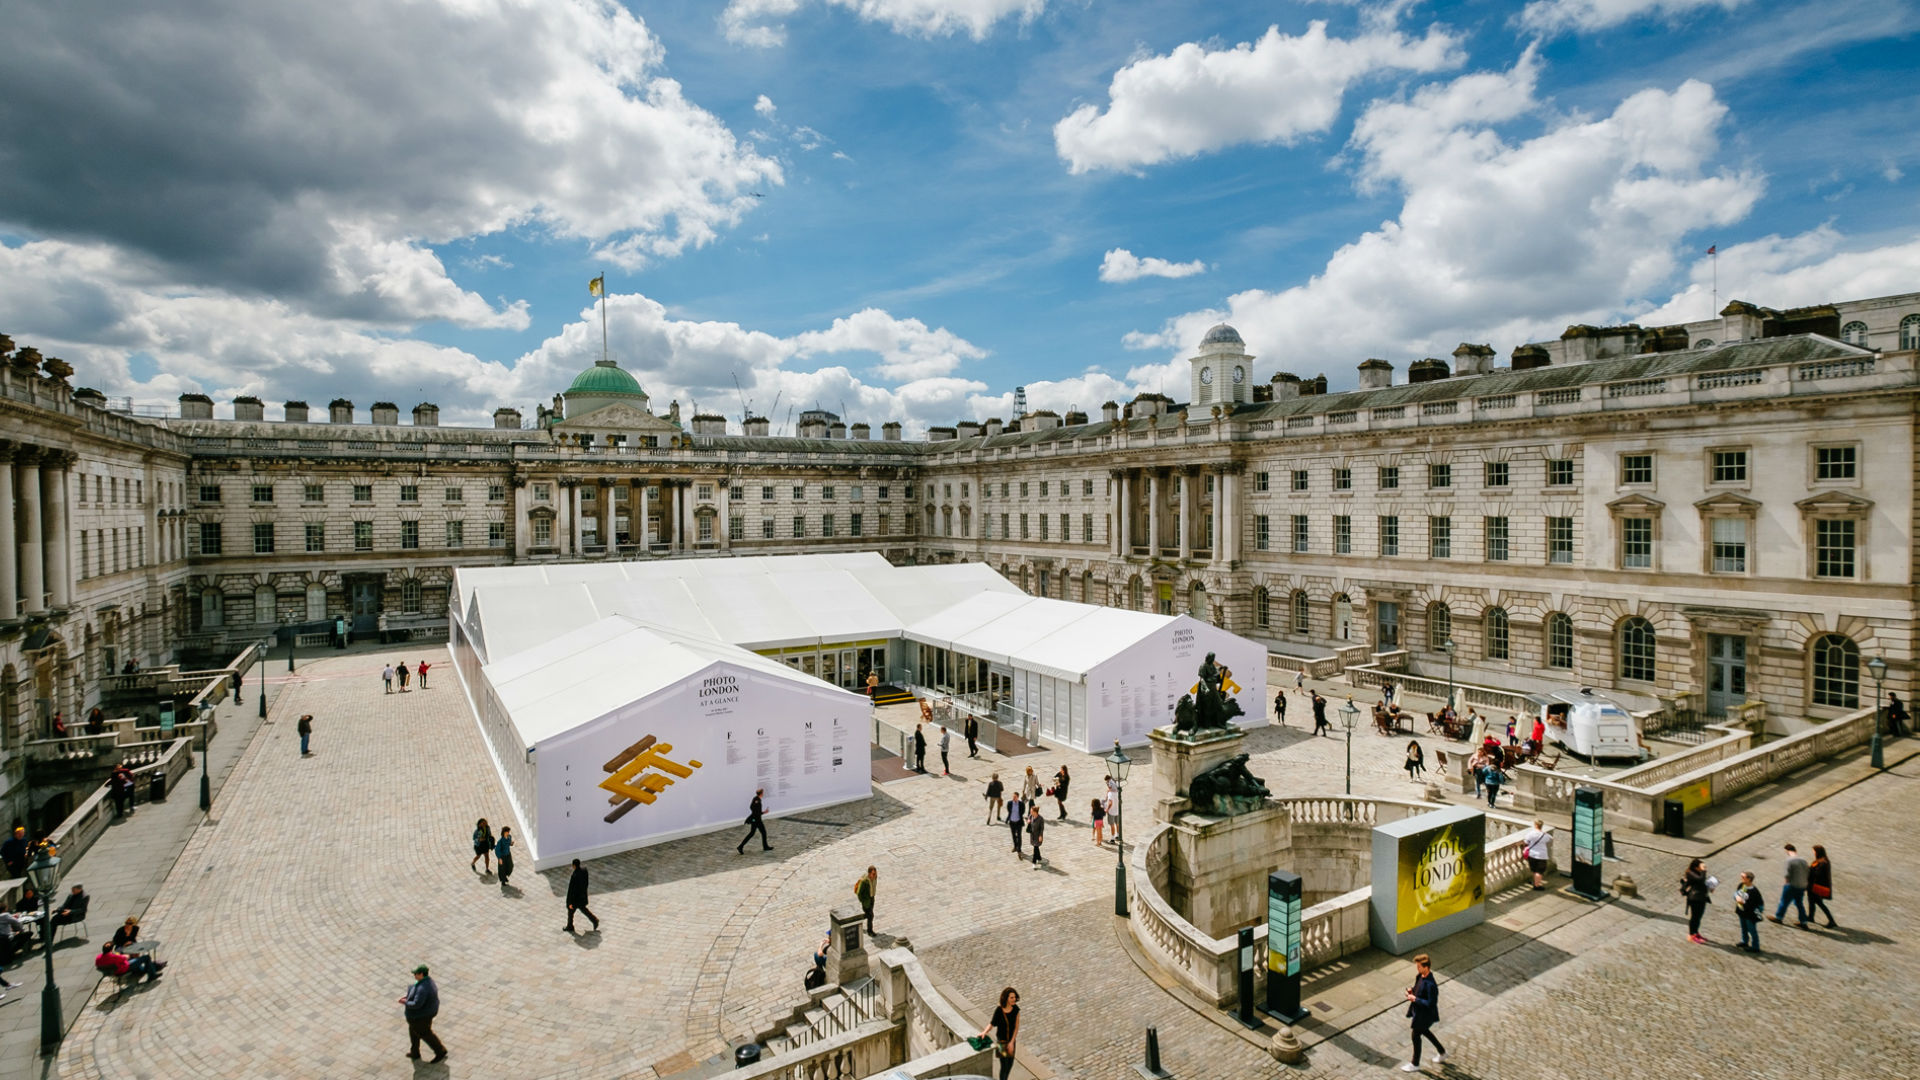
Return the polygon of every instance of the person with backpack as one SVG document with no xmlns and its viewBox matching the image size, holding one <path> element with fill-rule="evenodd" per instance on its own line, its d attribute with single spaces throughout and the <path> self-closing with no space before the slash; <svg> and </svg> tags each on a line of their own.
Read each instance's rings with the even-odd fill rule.
<svg viewBox="0 0 1920 1080">
<path fill-rule="evenodd" d="M 854 888 L 854 893 L 864 913 L 867 931 L 871 935 L 874 931 L 874 910 L 877 887 L 877 867 L 870 865 L 865 875 L 858 879 Z"/>
<path fill-rule="evenodd" d="M 472 834 L 473 858 L 470 862 L 470 869 L 485 860 L 483 875 L 492 871 L 492 854 L 495 840 L 487 819 L 479 818 Z"/>
<path fill-rule="evenodd" d="M 1738 947 L 1744 951 L 1760 953 L 1758 926 L 1763 914 L 1764 898 L 1755 881 L 1753 873 L 1749 871 L 1741 873 L 1740 884 L 1734 894 L 1736 915 L 1740 923 L 1741 937 Z"/>
</svg>

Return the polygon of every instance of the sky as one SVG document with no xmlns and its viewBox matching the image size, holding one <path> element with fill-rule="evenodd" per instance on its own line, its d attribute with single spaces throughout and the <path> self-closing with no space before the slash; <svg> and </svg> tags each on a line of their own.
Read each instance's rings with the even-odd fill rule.
<svg viewBox="0 0 1920 1080">
<path fill-rule="evenodd" d="M 1716 246 L 1718 295 L 1776 307 L 1920 291 L 1920 88 L 1912 78 L 1920 0 L 1383 0 L 1178 4 L 1152 0 L 174 0 L 0 1 L 11 48 L 0 109 L 0 332 L 75 366 L 74 382 L 135 403 L 171 405 L 181 393 L 282 402 L 438 403 L 444 423 L 486 424 L 501 405 L 532 413 L 602 354 L 602 319 L 586 283 L 605 274 L 605 347 L 665 409 L 769 416 L 777 433 L 808 407 L 908 429 L 1011 414 L 1017 384 L 1035 408 L 1087 410 L 1149 390 L 1185 397 L 1187 356 L 1217 320 L 1240 329 L 1262 379 L 1280 370 L 1350 388 L 1363 358 L 1405 364 L 1474 341 L 1506 353 L 1577 323 L 1674 322 L 1711 316 Z"/>
</svg>

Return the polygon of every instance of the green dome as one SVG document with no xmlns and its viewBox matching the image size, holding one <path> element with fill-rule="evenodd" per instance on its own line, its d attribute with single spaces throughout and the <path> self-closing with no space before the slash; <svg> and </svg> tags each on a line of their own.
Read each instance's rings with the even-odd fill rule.
<svg viewBox="0 0 1920 1080">
<path fill-rule="evenodd" d="M 630 374 L 612 364 L 597 363 L 577 376 L 567 391 L 569 395 L 579 394 L 590 395 L 626 395 L 640 397 L 646 396 L 638 381 Z"/>
</svg>

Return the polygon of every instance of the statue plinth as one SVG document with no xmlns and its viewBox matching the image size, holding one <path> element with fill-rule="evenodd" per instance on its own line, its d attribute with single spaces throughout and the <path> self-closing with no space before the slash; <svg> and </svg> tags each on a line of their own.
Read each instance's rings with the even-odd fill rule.
<svg viewBox="0 0 1920 1080">
<path fill-rule="evenodd" d="M 1156 820 L 1169 823 L 1176 814 L 1189 808 L 1188 798 L 1194 776 L 1240 754 L 1246 734 L 1238 729 L 1209 729 L 1175 735 L 1172 728 L 1163 727 L 1148 732 L 1153 749 L 1153 791 Z"/>
</svg>

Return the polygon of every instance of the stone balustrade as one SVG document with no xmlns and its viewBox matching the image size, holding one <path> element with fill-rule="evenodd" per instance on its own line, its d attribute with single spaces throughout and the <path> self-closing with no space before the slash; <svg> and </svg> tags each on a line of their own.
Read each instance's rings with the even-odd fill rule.
<svg viewBox="0 0 1920 1080">
<path fill-rule="evenodd" d="M 1448 700 L 1449 683 L 1445 680 L 1410 675 L 1398 670 L 1389 670 L 1385 665 L 1371 666 L 1349 668 L 1347 677 L 1357 687 L 1378 689 L 1390 681 L 1405 693 L 1442 701 Z M 1463 711 L 1468 706 L 1528 716 L 1535 710 L 1535 705 L 1523 694 L 1501 689 L 1456 682 L 1451 685 L 1458 708 Z"/>
</svg>

